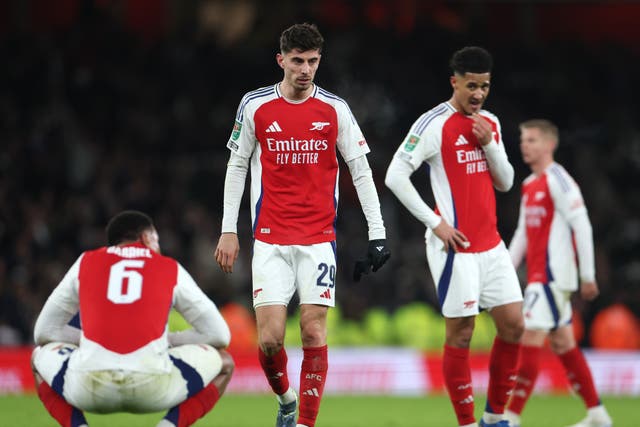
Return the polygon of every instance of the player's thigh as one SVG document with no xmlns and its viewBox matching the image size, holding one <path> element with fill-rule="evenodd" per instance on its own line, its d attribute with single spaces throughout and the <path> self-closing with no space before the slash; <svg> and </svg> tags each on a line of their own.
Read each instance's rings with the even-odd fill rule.
<svg viewBox="0 0 640 427">
<path fill-rule="evenodd" d="M 559 327 L 569 324 L 572 316 L 572 311 L 569 291 L 558 290 L 548 285 L 540 283 L 529 283 L 525 289 L 523 309 L 526 329 L 536 330 L 551 331 Z"/>
<path fill-rule="evenodd" d="M 479 314 L 479 299 L 480 293 L 479 270 L 475 254 L 463 253 L 445 252 L 439 239 L 433 235 L 427 239 L 427 258 L 430 270 L 433 277 L 442 313 L 445 317 L 452 318 L 472 316 Z"/>
<path fill-rule="evenodd" d="M 264 305 L 287 305 L 295 292 L 295 275 L 291 258 L 291 246 L 274 245 L 255 240 L 252 265 L 253 305 L 257 307 Z"/>
<path fill-rule="evenodd" d="M 510 256 L 505 244 L 501 241 L 498 245 L 489 251 L 483 252 L 477 254 L 480 270 L 481 291 L 480 292 L 480 306 L 486 309 L 490 309 L 495 307 L 522 301 L 523 297 L 522 292 L 518 278 Z"/>
<path fill-rule="evenodd" d="M 336 276 L 336 271 L 337 267 L 336 260 L 335 242 L 326 242 L 322 243 L 309 245 L 297 245 L 293 247 L 293 260 L 296 279 L 296 284 L 301 304 L 312 304 L 332 307 L 335 306 Z"/>
<path fill-rule="evenodd" d="M 78 348 L 76 345 L 59 342 L 53 342 L 45 345 L 36 347 L 32 355 L 33 365 L 38 373 L 47 384 L 53 386 L 54 380 L 57 377 L 59 381 L 63 380 L 63 376 L 67 368 L 69 359 L 72 353 Z M 62 391 L 56 390 L 60 393 Z"/>
</svg>

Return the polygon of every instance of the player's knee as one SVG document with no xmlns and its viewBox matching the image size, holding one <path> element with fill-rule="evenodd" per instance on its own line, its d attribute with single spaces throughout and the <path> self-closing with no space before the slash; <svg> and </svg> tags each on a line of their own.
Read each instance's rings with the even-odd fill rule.
<svg viewBox="0 0 640 427">
<path fill-rule="evenodd" d="M 223 350 L 219 350 L 220 355 L 222 362 L 221 374 L 222 373 L 228 375 L 232 374 L 235 368 L 235 363 L 231 355 L 227 352 Z"/>
<path fill-rule="evenodd" d="M 262 350 L 266 355 L 271 356 L 279 352 L 283 347 L 283 339 L 279 339 L 271 334 L 267 336 L 261 336 L 259 340 L 259 345 Z"/>
<path fill-rule="evenodd" d="M 317 347 L 322 346 L 326 344 L 326 329 L 323 328 L 316 324 L 311 324 L 302 327 L 301 332 L 301 340 L 304 347 Z"/>
<path fill-rule="evenodd" d="M 574 340 L 569 340 L 564 337 L 559 336 L 555 336 L 551 335 L 549 341 L 552 352 L 556 354 L 561 355 L 573 349 L 576 345 Z"/>
<path fill-rule="evenodd" d="M 524 322 L 523 318 L 518 318 L 505 323 L 505 324 L 498 327 L 498 336 L 505 341 L 515 343 L 520 342 L 525 330 Z"/>
</svg>

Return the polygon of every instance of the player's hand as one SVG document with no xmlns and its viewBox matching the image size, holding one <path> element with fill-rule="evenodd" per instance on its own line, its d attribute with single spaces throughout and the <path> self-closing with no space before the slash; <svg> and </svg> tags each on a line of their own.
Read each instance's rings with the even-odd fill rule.
<svg viewBox="0 0 640 427">
<path fill-rule="evenodd" d="M 594 300 L 599 294 L 599 289 L 595 280 L 590 282 L 582 282 L 580 288 L 580 292 L 583 299 L 590 301 Z"/>
<path fill-rule="evenodd" d="M 225 273 L 232 273 L 234 264 L 238 256 L 240 247 L 238 237 L 236 233 L 222 233 L 219 240 L 214 254 L 216 261 Z"/>
<path fill-rule="evenodd" d="M 439 225 L 433 229 L 433 233 L 443 241 L 445 252 L 449 252 L 450 248 L 457 252 L 462 248 L 465 249 L 469 247 L 470 243 L 465 235 L 459 230 L 451 226 L 443 219 L 442 219 Z"/>
<path fill-rule="evenodd" d="M 493 137 L 493 129 L 490 123 L 484 118 L 475 112 L 471 117 L 474 122 L 472 126 L 472 131 L 478 140 L 480 144 L 484 146 L 488 144 L 492 141 Z"/>
<path fill-rule="evenodd" d="M 383 266 L 390 257 L 391 253 L 386 244 L 386 239 L 378 239 L 369 241 L 366 258 L 361 260 L 356 261 L 353 276 L 354 281 L 359 281 L 362 275 L 363 274 L 367 274 L 371 271 L 376 272 L 379 268 Z"/>
</svg>

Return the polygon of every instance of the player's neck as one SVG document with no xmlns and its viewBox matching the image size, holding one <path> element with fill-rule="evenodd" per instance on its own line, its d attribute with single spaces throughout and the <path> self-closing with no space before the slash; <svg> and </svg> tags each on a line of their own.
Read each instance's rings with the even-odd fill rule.
<svg viewBox="0 0 640 427">
<path fill-rule="evenodd" d="M 553 161 L 552 157 L 551 159 L 546 159 L 535 164 L 531 164 L 530 166 L 533 173 L 533 174 L 538 175 L 542 174 L 553 162 Z"/>
<path fill-rule="evenodd" d="M 313 84 L 308 88 L 304 90 L 299 90 L 290 85 L 283 81 L 280 84 L 280 91 L 282 95 L 286 100 L 297 103 L 301 102 L 305 100 L 310 97 L 313 92 L 315 85 Z"/>
</svg>

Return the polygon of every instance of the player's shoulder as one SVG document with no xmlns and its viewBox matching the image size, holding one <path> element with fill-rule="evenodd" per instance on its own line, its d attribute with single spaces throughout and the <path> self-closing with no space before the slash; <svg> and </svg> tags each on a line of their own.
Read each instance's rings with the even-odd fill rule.
<svg viewBox="0 0 640 427">
<path fill-rule="evenodd" d="M 316 85 L 313 92 L 312 97 L 318 100 L 326 103 L 336 108 L 344 108 L 350 110 L 348 103 L 344 99 L 337 95 L 327 90 Z"/>
<path fill-rule="evenodd" d="M 497 116 L 495 114 L 488 110 L 483 109 L 481 110 L 480 111 L 480 115 L 484 116 L 495 122 L 499 124 L 499 120 Z"/>
<path fill-rule="evenodd" d="M 527 186 L 538 179 L 539 178 L 536 174 L 532 173 L 528 175 L 528 176 L 524 178 L 522 182 L 522 186 L 525 187 Z"/>
<path fill-rule="evenodd" d="M 456 110 L 448 101 L 441 103 L 420 115 L 413 125 L 413 133 L 420 135 L 424 133 L 429 128 L 442 125 L 446 119 L 452 115 Z"/>
<path fill-rule="evenodd" d="M 242 119 L 244 112 L 248 106 L 259 105 L 270 100 L 278 97 L 277 84 L 274 84 L 256 89 L 245 93 L 241 100 L 238 110 L 236 119 L 240 121 Z"/>
<path fill-rule="evenodd" d="M 553 162 L 545 169 L 545 173 L 547 177 L 548 182 L 552 185 L 557 185 L 563 192 L 567 192 L 578 186 L 573 178 L 563 166 L 558 163 Z"/>
</svg>

